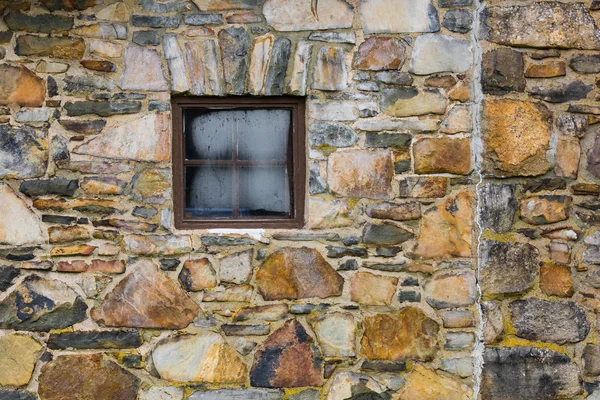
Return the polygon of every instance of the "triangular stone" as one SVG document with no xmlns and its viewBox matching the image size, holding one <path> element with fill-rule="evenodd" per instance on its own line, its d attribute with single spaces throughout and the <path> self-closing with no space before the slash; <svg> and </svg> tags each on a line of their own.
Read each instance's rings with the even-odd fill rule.
<svg viewBox="0 0 600 400">
<path fill-rule="evenodd" d="M 0 183 L 0 203 L 2 206 L 2 211 L 0 214 L 0 244 L 16 245 L 15 246 L 30 244 L 43 244 L 46 240 L 37 215 L 30 210 L 24 201 L 20 199 L 8 185 Z"/>
</svg>

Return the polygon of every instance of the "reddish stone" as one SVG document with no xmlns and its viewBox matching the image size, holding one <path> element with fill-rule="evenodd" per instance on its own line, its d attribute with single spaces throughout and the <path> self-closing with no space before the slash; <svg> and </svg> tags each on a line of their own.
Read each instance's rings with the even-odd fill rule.
<svg viewBox="0 0 600 400">
<path fill-rule="evenodd" d="M 363 197 L 377 199 L 386 199 L 392 197 L 391 190 L 394 173 L 394 166 L 390 151 L 386 150 L 366 151 L 368 150 L 354 150 L 350 151 L 338 151 L 334 153 L 329 157 L 328 168 L 328 180 L 332 191 L 343 196 L 352 197 Z"/>
<path fill-rule="evenodd" d="M 103 400 L 136 400 L 140 380 L 134 375 L 122 368 L 114 362 L 103 358 L 102 354 L 87 354 L 85 355 L 61 355 L 42 367 L 39 383 L 39 395 L 44 400 L 86 399 Z"/>
<path fill-rule="evenodd" d="M 39 107 L 43 106 L 46 90 L 43 79 L 24 66 L 17 67 L 4 64 L 0 64 L 0 104 L 16 104 L 20 106 L 31 107 Z"/>
<path fill-rule="evenodd" d="M 78 256 L 76 255 L 86 256 L 90 255 L 95 251 L 96 247 L 87 245 L 80 245 L 82 246 L 77 246 L 55 247 L 51 249 L 50 255 L 54 257 L 61 256 Z"/>
<path fill-rule="evenodd" d="M 199 306 L 193 301 L 188 296 L 177 284 L 159 271 L 155 265 L 148 261 L 140 261 L 131 273 L 117 285 L 113 291 L 107 295 L 101 305 L 95 306 L 90 315 L 100 324 L 106 326 L 149 328 L 180 329 L 185 328 L 196 317 L 200 310 Z"/>
<path fill-rule="evenodd" d="M 71 262 L 62 261 L 57 264 L 57 271 L 62 272 L 87 272 L 91 271 L 98 272 L 119 274 L 125 272 L 125 262 L 122 260 L 115 260 L 111 261 L 101 260 L 93 260 L 91 264 L 89 264 L 82 260 L 78 260 Z"/>
<path fill-rule="evenodd" d="M 283 327 L 274 332 L 258 349 L 254 357 L 254 361 L 250 375 L 251 385 L 259 387 L 282 388 L 313 386 L 323 386 L 321 354 L 302 325 L 297 320 L 291 320 L 285 323 Z"/>
<path fill-rule="evenodd" d="M 259 269 L 256 275 L 256 280 L 261 294 L 265 300 L 299 299 L 315 297 L 324 298 L 341 295 L 343 287 L 344 280 L 327 262 L 320 253 L 313 249 L 303 248 L 285 248 L 276 252 L 269 256 Z"/>
<path fill-rule="evenodd" d="M 419 174 L 448 173 L 453 174 L 466 175 L 472 170 L 471 161 L 471 148 L 469 139 L 457 139 L 445 138 L 424 138 L 416 141 L 413 145 L 413 150 L 415 162 L 415 172 Z"/>
<path fill-rule="evenodd" d="M 112 62 L 100 60 L 82 60 L 80 63 L 83 67 L 91 70 L 103 72 L 114 72 L 116 69 L 116 65 Z"/>
<path fill-rule="evenodd" d="M 574 294 L 572 271 L 570 267 L 549 263 L 545 263 L 540 270 L 540 288 L 547 296 L 570 297 Z"/>
<path fill-rule="evenodd" d="M 405 48 L 399 39 L 387 37 L 371 37 L 361 44 L 354 60 L 353 68 L 380 71 L 378 70 L 400 69 L 404 62 L 405 52 Z"/>
<path fill-rule="evenodd" d="M 182 286 L 189 291 L 200 291 L 209 288 L 213 288 L 217 286 L 216 274 L 210 262 L 207 258 L 196 260 L 189 260 L 185 262 L 183 267 L 179 274 L 178 279 Z"/>
<path fill-rule="evenodd" d="M 404 361 L 408 359 L 423 361 L 428 361 L 434 358 L 437 350 L 439 325 L 422 311 L 415 307 L 406 307 L 396 313 L 390 314 L 378 314 L 364 318 L 364 334 L 361 342 L 362 348 L 361 352 L 363 356 L 372 359 L 400 361 Z"/>
</svg>

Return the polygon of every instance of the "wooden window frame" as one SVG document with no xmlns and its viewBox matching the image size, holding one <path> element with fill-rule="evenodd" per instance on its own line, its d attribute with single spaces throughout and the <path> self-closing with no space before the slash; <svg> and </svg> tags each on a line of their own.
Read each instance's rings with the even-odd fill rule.
<svg viewBox="0 0 600 400">
<path fill-rule="evenodd" d="M 283 96 L 279 97 L 173 97 L 171 102 L 172 107 L 173 137 L 172 144 L 173 195 L 175 220 L 175 227 L 182 230 L 223 228 L 240 229 L 297 229 L 304 228 L 306 184 L 306 137 L 305 116 L 306 110 L 305 99 L 301 97 Z M 269 218 L 261 217 L 255 218 L 233 219 L 220 218 L 208 219 L 186 218 L 185 213 L 185 166 L 191 163 L 185 159 L 185 147 L 183 111 L 187 108 L 202 108 L 215 110 L 240 109 L 292 109 L 292 134 L 288 145 L 292 147 L 287 154 L 289 182 L 292 218 Z M 215 165 L 219 162 L 210 162 Z M 198 164 L 203 164 L 200 159 Z M 239 186 L 236 190 L 239 193 Z"/>
</svg>

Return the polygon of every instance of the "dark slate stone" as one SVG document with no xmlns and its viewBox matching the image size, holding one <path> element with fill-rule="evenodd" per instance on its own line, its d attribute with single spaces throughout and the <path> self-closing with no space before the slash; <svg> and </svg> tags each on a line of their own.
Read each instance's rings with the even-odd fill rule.
<svg viewBox="0 0 600 400">
<path fill-rule="evenodd" d="M 327 246 L 326 248 L 328 252 L 326 257 L 333 258 L 341 258 L 346 256 L 353 257 L 360 257 L 364 258 L 368 257 L 368 253 L 366 249 L 362 248 L 353 248 L 333 246 Z"/>
<path fill-rule="evenodd" d="M 13 283 L 14 279 L 20 275 L 20 269 L 15 268 L 10 266 L 0 266 L 0 292 L 6 291 Z"/>
<path fill-rule="evenodd" d="M 114 331 L 92 331 L 84 332 L 80 331 L 74 332 L 66 332 L 51 334 L 47 344 L 50 349 L 66 349 L 70 348 L 77 349 L 113 349 L 134 348 L 138 347 L 143 343 L 139 331 L 112 330 Z"/>
<path fill-rule="evenodd" d="M 52 178 L 50 179 L 44 179 L 30 180 L 21 182 L 20 189 L 21 192 L 30 197 L 49 195 L 73 196 L 79 185 L 77 180 L 71 180 L 63 178 Z"/>
<path fill-rule="evenodd" d="M 142 93 L 117 93 L 112 96 L 113 101 L 114 100 L 142 100 L 147 98 L 147 95 Z"/>
<path fill-rule="evenodd" d="M 405 148 L 409 148 L 412 140 L 412 136 L 408 134 L 382 133 L 374 133 L 368 132 L 366 135 L 365 147 L 384 147 Z"/>
<path fill-rule="evenodd" d="M 201 391 L 195 391 L 187 400 L 279 400 L 283 399 L 283 392 L 277 391 L 270 391 L 254 389 L 217 389 L 219 390 Z"/>
<path fill-rule="evenodd" d="M 405 72 L 391 71 L 382 71 L 384 72 L 379 72 L 375 74 L 374 78 L 378 81 L 384 83 L 394 85 L 404 86 L 408 86 L 412 85 L 413 81 L 412 77 L 409 73 Z"/>
<path fill-rule="evenodd" d="M 72 17 L 53 14 L 41 14 L 32 16 L 19 12 L 10 12 L 4 19 L 10 30 L 17 31 L 24 31 L 40 33 L 48 33 L 56 31 L 68 31 L 73 27 L 74 21 Z"/>
<path fill-rule="evenodd" d="M 75 223 L 76 223 L 77 219 L 76 217 L 72 217 L 55 215 L 42 215 L 42 222 L 50 224 L 71 225 Z"/>
<path fill-rule="evenodd" d="M 362 239 L 365 244 L 386 245 L 395 245 L 400 244 L 412 238 L 414 234 L 396 225 L 390 223 L 376 224 L 367 223 L 364 229 Z"/>
<path fill-rule="evenodd" d="M 568 301 L 562 302 L 541 300 L 533 298 L 529 298 L 525 300 L 517 300 L 510 303 L 509 308 L 512 323 L 518 337 L 534 341 L 552 342 L 562 344 L 579 342 L 586 337 L 590 329 L 590 323 L 587 318 L 584 310 L 579 307 L 575 302 Z"/>
<path fill-rule="evenodd" d="M 412 277 L 407 277 L 399 284 L 402 286 L 419 286 L 419 282 L 418 278 Z"/>
<path fill-rule="evenodd" d="M 143 10 L 147 12 L 160 13 L 165 13 L 181 11 L 185 11 L 188 9 L 189 3 L 187 0 L 178 0 L 166 2 L 159 2 L 155 0 L 140 0 L 140 4 Z"/>
<path fill-rule="evenodd" d="M 252 245 L 256 244 L 256 240 L 249 238 L 240 237 L 216 236 L 202 236 L 201 239 L 203 245 L 208 246 L 233 246 L 248 245 Z"/>
<path fill-rule="evenodd" d="M 376 256 L 383 257 L 394 257 L 403 250 L 399 247 L 381 247 L 383 248 L 378 247 L 377 249 L 376 247 Z"/>
<path fill-rule="evenodd" d="M 286 38 L 277 38 L 274 43 L 265 82 L 265 95 L 282 95 L 284 90 L 284 83 L 290 56 L 291 52 L 291 41 Z"/>
<path fill-rule="evenodd" d="M 576 81 L 572 81 L 567 84 L 560 86 L 553 86 L 548 88 L 542 87 L 534 87 L 530 90 L 530 94 L 534 97 L 551 103 L 560 103 L 584 99 L 593 89 L 593 85 L 586 85 L 578 80 Z"/>
<path fill-rule="evenodd" d="M 376 263 L 366 262 L 362 264 L 362 267 L 369 269 L 390 272 L 399 272 L 403 271 L 406 267 L 403 263 L 393 263 L 389 264 L 385 263 Z"/>
<path fill-rule="evenodd" d="M 298 315 L 309 314 L 318 307 L 313 304 L 292 304 L 290 308 L 290 313 Z"/>
<path fill-rule="evenodd" d="M 515 185 L 506 185 L 485 183 L 479 191 L 478 196 L 481 205 L 480 210 L 480 217 L 484 229 L 490 229 L 497 233 L 501 233 L 509 231 L 512 226 L 518 205 L 514 195 L 515 191 Z"/>
<path fill-rule="evenodd" d="M 69 154 L 67 139 L 63 136 L 57 135 L 52 138 L 51 145 L 51 157 L 53 161 L 62 161 L 70 159 L 70 152 Z"/>
<path fill-rule="evenodd" d="M 31 253 L 9 253 L 4 257 L 8 260 L 17 262 L 30 261 L 34 259 L 35 259 L 35 255 Z"/>
<path fill-rule="evenodd" d="M 340 236 L 336 233 L 294 233 L 281 232 L 277 233 L 274 233 L 272 237 L 276 240 L 295 241 L 316 241 L 320 240 L 333 241 L 340 241 Z"/>
<path fill-rule="evenodd" d="M 3 44 L 10 43 L 10 40 L 11 42 L 13 36 L 13 32 L 9 30 L 8 31 L 4 31 L 0 32 L 0 44 Z"/>
<path fill-rule="evenodd" d="M 137 31 L 133 32 L 133 39 L 132 37 L 133 42 L 139 45 L 143 46 L 150 45 L 155 46 L 160 44 L 161 36 L 161 32 L 156 30 L 147 30 L 143 31 Z"/>
<path fill-rule="evenodd" d="M 416 291 L 399 291 L 398 294 L 398 298 L 399 302 L 420 302 L 421 300 L 421 293 Z"/>
<path fill-rule="evenodd" d="M 565 180 L 560 178 L 542 178 L 538 179 L 532 180 L 523 185 L 523 191 L 527 192 L 536 193 L 542 191 L 549 191 L 562 190 L 566 189 L 567 185 Z"/>
<path fill-rule="evenodd" d="M 482 78 L 483 89 L 485 93 L 501 95 L 513 91 L 524 91 L 526 83 L 524 73 L 524 63 L 522 53 L 518 51 L 507 48 L 500 48 L 484 54 L 482 66 L 483 71 Z"/>
<path fill-rule="evenodd" d="M 342 243 L 346 246 L 351 246 L 356 245 L 360 243 L 360 237 L 354 236 L 347 236 L 349 237 L 345 237 L 342 239 Z"/>
<path fill-rule="evenodd" d="M 144 367 L 143 361 L 143 357 L 139 354 L 127 354 L 122 357 L 122 364 L 126 367 L 128 368 L 141 369 Z"/>
<path fill-rule="evenodd" d="M 224 75 L 226 84 L 227 92 L 233 94 L 239 95 L 243 94 L 245 89 L 246 75 L 248 67 L 248 58 L 251 42 L 248 32 L 242 27 L 230 27 L 219 32 L 218 38 L 222 56 Z"/>
<path fill-rule="evenodd" d="M 586 116 L 580 115 L 565 114 L 558 116 L 556 121 L 556 125 L 561 134 L 582 138 L 585 134 L 589 124 Z"/>
<path fill-rule="evenodd" d="M 438 5 L 440 8 L 459 7 L 465 6 L 469 6 L 472 4 L 472 0 L 438 0 Z"/>
<path fill-rule="evenodd" d="M 47 167 L 47 154 L 40 154 L 39 149 L 44 149 L 46 146 L 45 141 L 47 134 L 47 130 L 36 130 L 29 126 L 23 126 L 19 129 L 4 124 L 0 126 L 0 178 L 7 176 L 13 176 L 19 178 L 28 178 L 42 176 L 45 174 Z"/>
<path fill-rule="evenodd" d="M 510 400 L 521 399 L 534 400 L 571 399 L 582 393 L 581 382 L 577 365 L 570 360 L 568 356 L 548 349 L 529 347 L 494 348 L 490 346 L 484 350 L 484 358 L 481 394 L 482 400 Z"/>
<path fill-rule="evenodd" d="M 152 207 L 146 207 L 136 206 L 132 212 L 132 215 L 135 216 L 143 218 L 151 218 L 155 216 L 158 212 L 159 211 Z"/>
<path fill-rule="evenodd" d="M 569 66 L 576 72 L 582 74 L 595 74 L 600 73 L 600 55 L 596 54 L 592 55 L 579 55 L 571 59 Z"/>
<path fill-rule="evenodd" d="M 219 25 L 223 23 L 223 18 L 221 14 L 215 13 L 200 13 L 198 14 L 184 14 L 184 23 L 188 25 L 196 26 L 207 25 Z"/>
<path fill-rule="evenodd" d="M 50 75 L 47 79 L 47 88 L 48 96 L 51 97 L 57 96 L 59 94 L 58 90 L 58 86 L 56 80 L 51 76 Z"/>
<path fill-rule="evenodd" d="M 30 275 L 24 279 L 10 295 L 0 302 L 0 329 L 7 329 L 41 331 L 49 331 L 55 329 L 63 329 L 86 319 L 87 306 L 84 300 L 65 284 L 57 281 L 51 281 L 36 275 Z M 70 298 L 74 300 L 65 300 Z"/>
<path fill-rule="evenodd" d="M 140 112 L 141 110 L 142 103 L 137 101 L 113 102 L 87 101 L 81 101 L 79 102 L 67 102 L 64 107 L 68 116 L 79 116 L 93 114 L 103 117 L 122 114 L 132 114 Z"/>
<path fill-rule="evenodd" d="M 469 32 L 472 28 L 473 18 L 472 14 L 470 10 L 462 9 L 455 9 L 447 12 L 443 18 L 442 25 L 448 29 L 453 32 L 461 33 L 465 33 Z"/>
<path fill-rule="evenodd" d="M 518 243 L 487 241 L 483 243 L 482 256 L 482 265 L 480 273 L 480 283 L 484 294 L 496 294 L 517 293 L 526 290 L 531 286 L 538 276 L 539 253 L 535 247 L 526 243 Z"/>
<path fill-rule="evenodd" d="M 362 362 L 360 369 L 364 370 L 368 370 L 389 373 L 398 373 L 406 371 L 406 362 L 390 362 L 374 360 L 366 360 Z"/>
<path fill-rule="evenodd" d="M 162 270 L 169 271 L 175 271 L 179 265 L 180 264 L 180 260 L 176 259 L 161 259 L 160 262 L 160 267 Z"/>
<path fill-rule="evenodd" d="M 339 264 L 337 271 L 353 271 L 358 270 L 359 266 L 357 260 L 353 259 L 349 259 Z"/>
<path fill-rule="evenodd" d="M 175 28 L 179 27 L 180 23 L 180 16 L 162 16 L 140 15 L 133 15 L 131 19 L 133 26 L 138 27 L 163 28 Z"/>
<path fill-rule="evenodd" d="M 81 11 L 86 9 L 103 3 L 101 0 L 40 0 L 40 5 L 41 5 L 47 8 L 51 11 L 63 10 L 64 11 L 72 11 L 77 10 Z"/>
<path fill-rule="evenodd" d="M 254 325 L 232 324 L 223 324 L 221 327 L 224 334 L 228 336 L 259 336 L 268 335 L 270 332 L 270 325 L 266 324 L 260 325 Z"/>
<path fill-rule="evenodd" d="M 318 122 L 311 125 L 309 129 L 309 141 L 310 145 L 316 147 L 326 145 L 337 147 L 349 147 L 355 144 L 358 140 L 358 136 L 354 130 L 342 124 L 337 124 L 322 122 Z"/>
<path fill-rule="evenodd" d="M 600 346 L 592 344 L 587 344 L 584 348 L 582 356 L 585 375 L 590 376 L 600 376 Z"/>
<path fill-rule="evenodd" d="M 321 177 L 320 172 L 320 167 L 318 163 L 312 163 L 309 168 L 309 193 L 312 194 L 324 193 L 327 188 L 327 184 L 325 180 Z"/>
<path fill-rule="evenodd" d="M 162 112 L 169 111 L 170 109 L 170 104 L 162 102 L 155 100 L 150 100 L 148 104 L 148 110 L 151 111 L 157 111 Z"/>
<path fill-rule="evenodd" d="M 36 400 L 37 398 L 32 394 L 28 392 L 20 390 L 12 389 L 0 389 L 0 400 Z"/>
</svg>

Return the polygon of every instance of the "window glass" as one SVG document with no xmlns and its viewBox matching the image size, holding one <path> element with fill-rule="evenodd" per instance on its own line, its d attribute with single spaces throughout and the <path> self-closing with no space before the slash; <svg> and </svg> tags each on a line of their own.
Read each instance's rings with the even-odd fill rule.
<svg viewBox="0 0 600 400">
<path fill-rule="evenodd" d="M 288 172 L 286 166 L 250 166 L 240 168 L 240 216 L 276 216 L 285 217 L 290 215 L 290 207 L 289 184 Z"/>
<path fill-rule="evenodd" d="M 241 160 L 285 160 L 288 144 L 291 122 L 291 110 L 247 110 L 240 116 L 243 121 L 242 128 L 239 135 L 238 142 L 238 158 Z"/>
<path fill-rule="evenodd" d="M 233 167 L 223 167 L 212 165 L 198 167 L 186 167 L 185 171 L 186 191 L 186 204 L 185 209 L 187 217 L 198 218 L 224 218 L 233 216 L 233 192 L 232 187 Z"/>
</svg>

